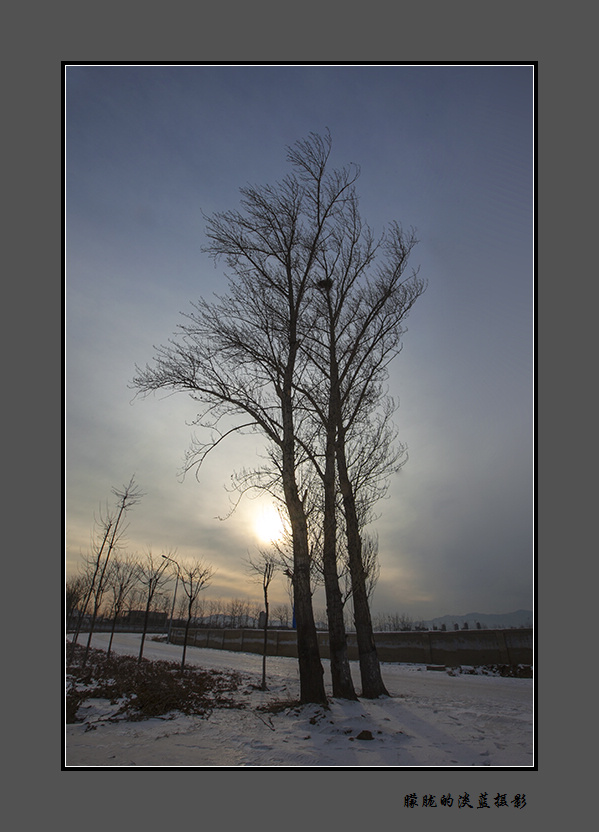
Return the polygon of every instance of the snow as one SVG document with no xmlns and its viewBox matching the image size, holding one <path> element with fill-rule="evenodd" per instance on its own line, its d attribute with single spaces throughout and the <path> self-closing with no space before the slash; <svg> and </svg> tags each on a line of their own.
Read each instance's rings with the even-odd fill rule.
<svg viewBox="0 0 599 832">
<path fill-rule="evenodd" d="M 276 713 L 255 710 L 259 706 L 279 700 L 296 701 L 300 693 L 296 658 L 267 657 L 267 691 L 256 690 L 261 678 L 261 655 L 187 647 L 186 664 L 217 670 L 237 670 L 243 677 L 237 698 L 245 707 L 213 710 L 207 718 L 176 713 L 167 718 L 130 722 L 106 722 L 110 703 L 97 701 L 81 712 L 85 722 L 65 725 L 65 767 L 106 768 L 136 767 L 151 768 L 251 767 L 256 768 L 393 768 L 534 767 L 533 711 L 534 681 L 530 679 L 426 670 L 426 665 L 382 663 L 383 678 L 391 696 L 355 702 L 330 698 L 328 709 L 318 705 L 290 706 Z M 146 639 L 144 653 L 146 659 L 180 660 L 182 647 Z M 116 634 L 112 648 L 115 653 L 138 655 L 140 634 Z M 92 646 L 105 650 L 110 635 L 98 633 L 93 635 Z M 328 696 L 332 697 L 328 661 L 323 660 Z M 360 688 L 358 662 L 351 662 L 357 692 Z M 369 732 L 373 739 L 359 739 L 361 732 Z"/>
</svg>

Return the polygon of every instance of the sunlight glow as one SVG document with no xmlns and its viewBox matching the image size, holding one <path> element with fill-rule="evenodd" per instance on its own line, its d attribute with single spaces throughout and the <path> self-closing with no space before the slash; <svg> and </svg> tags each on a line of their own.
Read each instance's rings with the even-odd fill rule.
<svg viewBox="0 0 599 832">
<path fill-rule="evenodd" d="M 254 526 L 257 537 L 263 543 L 271 543 L 279 541 L 283 537 L 284 528 L 280 517 L 273 505 L 260 507 L 257 514 Z"/>
</svg>

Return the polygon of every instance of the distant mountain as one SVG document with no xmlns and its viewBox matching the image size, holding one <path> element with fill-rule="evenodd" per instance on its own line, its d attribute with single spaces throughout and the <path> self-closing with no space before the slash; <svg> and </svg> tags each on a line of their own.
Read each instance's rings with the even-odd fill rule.
<svg viewBox="0 0 599 832">
<path fill-rule="evenodd" d="M 478 622 L 482 627 L 491 628 L 533 627 L 533 612 L 530 610 L 518 610 L 510 613 L 487 614 L 474 612 L 463 615 L 447 615 L 430 620 L 424 623 L 431 627 L 434 625 L 438 627 L 445 624 L 448 629 L 453 629 L 456 623 L 461 629 L 464 623 L 468 623 L 469 629 L 475 629 Z"/>
</svg>

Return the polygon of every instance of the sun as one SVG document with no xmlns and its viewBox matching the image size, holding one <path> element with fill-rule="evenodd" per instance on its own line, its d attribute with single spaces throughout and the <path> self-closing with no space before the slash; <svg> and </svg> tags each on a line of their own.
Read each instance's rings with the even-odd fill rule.
<svg viewBox="0 0 599 832">
<path fill-rule="evenodd" d="M 272 505 L 261 506 L 258 511 L 254 525 L 256 535 L 261 543 L 274 543 L 278 541 L 282 538 L 284 531 L 284 527 L 278 512 Z"/>
</svg>

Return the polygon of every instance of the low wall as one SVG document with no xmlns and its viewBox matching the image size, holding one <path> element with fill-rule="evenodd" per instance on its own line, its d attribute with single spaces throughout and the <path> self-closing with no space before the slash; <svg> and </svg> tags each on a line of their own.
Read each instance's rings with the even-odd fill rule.
<svg viewBox="0 0 599 832">
<path fill-rule="evenodd" d="M 384 662 L 419 663 L 450 666 L 469 665 L 533 665 L 533 632 L 531 628 L 517 629 L 502 629 L 446 631 L 383 632 L 373 634 L 379 659 Z M 263 653 L 264 631 L 256 629 L 196 629 L 189 632 L 187 645 L 242 652 Z M 274 630 L 268 630 L 267 655 L 297 657 L 296 631 L 290 630 Z M 318 632 L 318 638 L 321 658 L 329 658 L 328 632 Z M 350 660 L 358 660 L 358 653 L 355 633 L 347 633 L 348 653 Z M 184 635 L 183 628 L 172 628 L 171 642 L 182 644 Z"/>
</svg>

